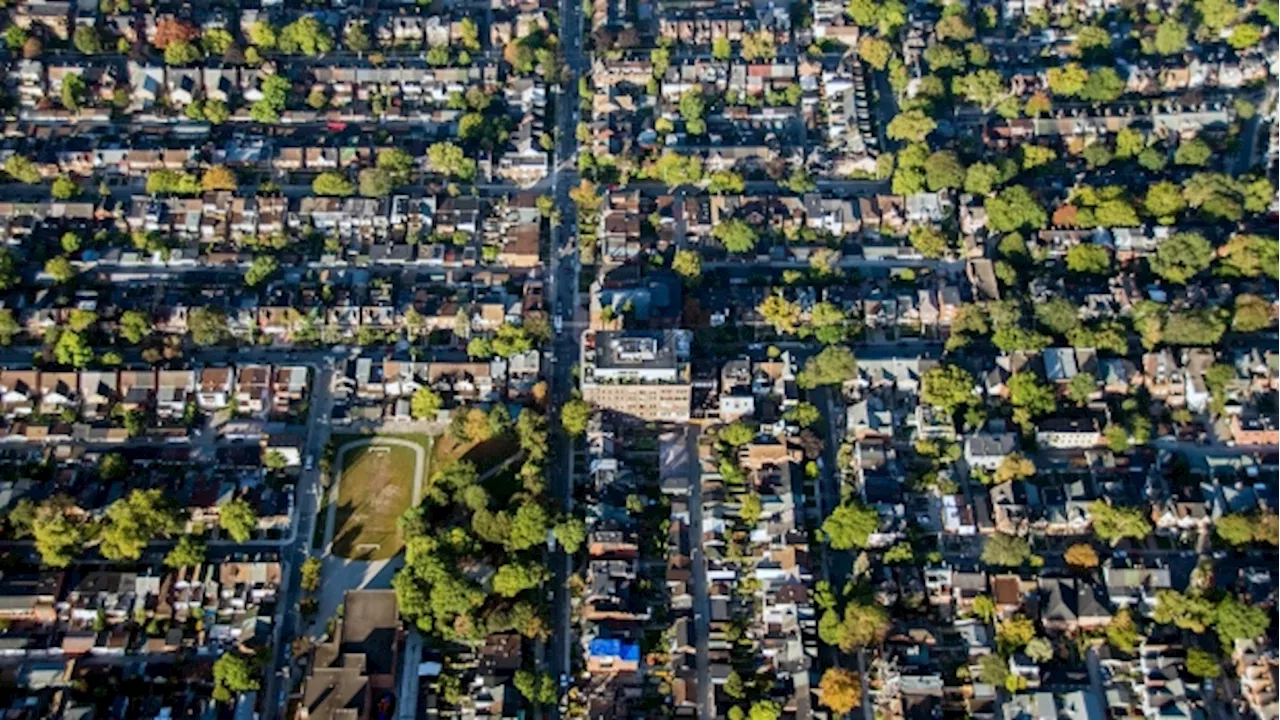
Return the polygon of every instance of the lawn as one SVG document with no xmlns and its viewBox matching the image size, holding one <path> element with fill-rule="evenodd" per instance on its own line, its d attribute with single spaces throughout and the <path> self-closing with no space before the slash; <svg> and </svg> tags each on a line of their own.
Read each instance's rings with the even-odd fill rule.
<svg viewBox="0 0 1280 720">
<path fill-rule="evenodd" d="M 447 432 L 437 438 L 431 450 L 431 464 L 433 468 L 440 468 L 455 460 L 465 460 L 474 464 L 478 472 L 482 474 L 506 460 L 519 451 L 519 445 L 514 433 L 507 433 L 479 443 L 458 441 L 451 433 Z"/>
<path fill-rule="evenodd" d="M 390 558 L 400 551 L 403 544 L 397 528 L 397 519 L 412 505 L 417 456 L 413 449 L 399 446 L 374 444 L 348 449 L 343 461 L 333 545 L 333 554 L 349 559 L 374 560 Z"/>
</svg>

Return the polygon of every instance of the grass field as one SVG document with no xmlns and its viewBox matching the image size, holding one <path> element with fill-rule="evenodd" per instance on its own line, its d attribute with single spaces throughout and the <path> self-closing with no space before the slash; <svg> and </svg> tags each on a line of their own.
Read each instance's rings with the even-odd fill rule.
<svg viewBox="0 0 1280 720">
<path fill-rule="evenodd" d="M 440 468 L 455 460 L 465 460 L 473 463 L 478 472 L 482 474 L 504 461 L 519 451 L 519 445 L 514 433 L 507 433 L 480 443 L 458 441 L 452 434 L 446 432 L 437 439 L 431 450 L 431 463 L 433 468 Z"/>
<path fill-rule="evenodd" d="M 343 459 L 333 546 L 333 554 L 349 559 L 374 560 L 390 558 L 400 551 L 403 545 L 397 529 L 397 520 L 412 503 L 418 455 L 409 447 L 373 444 L 349 449 Z M 428 451 L 424 456 L 424 462 L 430 457 Z"/>
</svg>

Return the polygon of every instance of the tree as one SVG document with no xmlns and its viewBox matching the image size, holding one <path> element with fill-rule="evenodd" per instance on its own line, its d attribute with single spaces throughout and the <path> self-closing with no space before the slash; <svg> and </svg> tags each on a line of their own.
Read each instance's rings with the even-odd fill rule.
<svg viewBox="0 0 1280 720">
<path fill-rule="evenodd" d="M 1213 623 L 1215 607 L 1210 601 L 1195 595 L 1186 595 L 1173 590 L 1158 590 L 1156 603 L 1151 616 L 1154 621 L 1161 624 L 1171 624 L 1194 633 L 1202 633 Z"/>
<path fill-rule="evenodd" d="M 1166 18 L 1157 28 L 1153 44 L 1155 51 L 1160 54 L 1168 56 L 1180 54 L 1187 48 L 1188 30 L 1185 25 L 1172 18 Z"/>
<path fill-rule="evenodd" d="M 156 24 L 152 44 L 162 51 L 175 41 L 186 42 L 193 42 L 199 39 L 200 31 L 196 26 L 190 23 L 172 16 L 168 16 L 159 20 Z"/>
<path fill-rule="evenodd" d="M 236 543 L 246 543 L 252 536 L 258 525 L 258 515 L 256 511 L 246 500 L 238 498 L 225 503 L 219 510 L 219 525 L 221 529 L 225 530 Z"/>
<path fill-rule="evenodd" d="M 0 346 L 7 346 L 11 344 L 14 337 L 21 332 L 21 327 L 15 318 L 12 310 L 6 309 L 0 310 Z"/>
<path fill-rule="evenodd" d="M 1046 225 L 1048 218 L 1043 208 L 1026 188 L 1019 184 L 1002 189 L 997 195 L 985 199 L 984 204 L 991 227 L 999 232 L 1012 232 L 1022 230 L 1038 230 Z"/>
<path fill-rule="evenodd" d="M 1030 559 L 1032 553 L 1029 543 L 1023 538 L 1001 533 L 997 533 L 988 538 L 984 544 L 980 560 L 987 565 L 1007 567 L 1017 567 L 1022 565 Z"/>
<path fill-rule="evenodd" d="M 76 182 L 65 176 L 56 177 L 51 185 L 51 196 L 56 200 L 69 200 L 75 197 L 79 194 L 79 187 Z"/>
<path fill-rule="evenodd" d="M 535 588 L 546 580 L 547 574 L 543 566 L 533 563 L 509 563 L 499 567 L 492 580 L 492 587 L 495 592 L 504 597 L 515 597 L 526 590 Z"/>
<path fill-rule="evenodd" d="M 695 250 L 680 249 L 676 251 L 672 261 L 671 268 L 675 273 L 688 282 L 698 279 L 702 273 L 702 258 L 699 252 Z"/>
<path fill-rule="evenodd" d="M 747 424 L 741 421 L 736 421 L 721 427 L 718 432 L 718 437 L 720 441 L 730 448 L 737 448 L 749 444 L 755 438 L 756 432 Z"/>
<path fill-rule="evenodd" d="M 860 58 L 877 70 L 884 70 L 893 54 L 893 48 L 887 41 L 870 35 L 865 35 L 860 38 L 858 45 L 858 54 Z"/>
<path fill-rule="evenodd" d="M 1200 309 L 1196 310 L 1169 313 L 1161 330 L 1161 336 L 1164 342 L 1171 345 L 1190 345 L 1207 346 L 1217 344 L 1227 329 L 1225 312 L 1218 309 Z"/>
<path fill-rule="evenodd" d="M 194 195 L 199 193 L 201 189 L 200 182 L 194 174 L 166 169 L 152 171 L 147 177 L 146 186 L 147 193 L 155 195 L 165 195 L 169 194 L 184 195 Z"/>
<path fill-rule="evenodd" d="M 112 452 L 106 455 L 99 461 L 98 472 L 99 478 L 105 483 L 109 484 L 124 478 L 128 470 L 129 465 L 127 459 L 119 453 Z"/>
<path fill-rule="evenodd" d="M 1254 519 L 1247 515 L 1236 513 L 1222 516 L 1215 525 L 1214 530 L 1218 537 L 1235 547 L 1247 545 L 1254 540 Z"/>
<path fill-rule="evenodd" d="M 999 649 L 1006 653 L 1021 649 L 1035 638 L 1035 624 L 1024 615 L 1018 614 L 997 624 L 996 633 L 996 642 Z"/>
<path fill-rule="evenodd" d="M 285 78 L 279 75 L 269 75 L 262 81 L 261 90 L 263 97 L 254 103 L 250 109 L 250 116 L 256 122 L 267 124 L 279 123 L 280 113 L 284 111 L 287 105 L 288 95 L 292 87 L 290 82 Z"/>
<path fill-rule="evenodd" d="M 474 160 L 467 157 L 462 148 L 451 142 L 440 142 L 429 146 L 427 155 L 429 164 L 434 170 L 448 177 L 466 181 L 474 180 L 476 174 L 476 164 Z"/>
<path fill-rule="evenodd" d="M 1126 538 L 1141 540 L 1151 532 L 1152 528 L 1150 521 L 1141 508 L 1116 507 L 1104 500 L 1097 500 L 1091 503 L 1089 510 L 1092 520 L 1094 535 L 1114 547 Z"/>
<path fill-rule="evenodd" d="M 973 599 L 972 606 L 973 615 L 987 622 L 991 622 L 994 618 L 996 614 L 996 607 L 993 599 L 987 595 L 978 595 Z"/>
<path fill-rule="evenodd" d="M 1040 145 L 1032 144 L 1028 144 L 1021 147 L 1021 165 L 1024 170 L 1029 170 L 1049 164 L 1057 158 L 1057 152 L 1052 148 Z"/>
<path fill-rule="evenodd" d="M 1254 278 L 1264 274 L 1271 279 L 1276 279 L 1280 266 L 1280 241 L 1259 235 L 1236 234 L 1219 250 L 1219 265 L 1216 271 L 1227 277 L 1243 277 Z"/>
<path fill-rule="evenodd" d="M 781 716 L 781 709 L 777 702 L 767 700 L 754 702 L 747 714 L 746 720 L 778 720 Z"/>
<path fill-rule="evenodd" d="M 1026 654 L 1033 660 L 1042 664 L 1047 662 L 1052 659 L 1054 654 L 1052 643 L 1046 638 L 1037 637 L 1028 642 L 1025 649 Z"/>
<path fill-rule="evenodd" d="M 1205 679 L 1218 677 L 1221 673 L 1221 668 L 1217 657 L 1211 653 L 1196 647 L 1187 649 L 1186 667 L 1188 672 L 1197 677 Z"/>
<path fill-rule="evenodd" d="M 1037 321 L 1048 330 L 1059 336 L 1064 336 L 1081 326 L 1076 305 L 1062 297 L 1057 297 L 1045 302 L 1035 304 L 1034 313 Z"/>
<path fill-rule="evenodd" d="M 1248 333 L 1268 328 L 1272 325 L 1271 303 L 1256 295 L 1243 293 L 1236 296 L 1234 311 L 1232 318 L 1232 327 L 1235 331 Z"/>
<path fill-rule="evenodd" d="M 958 188 L 965 184 L 966 176 L 966 170 L 954 152 L 948 151 L 939 151 L 931 154 L 924 164 L 926 184 L 931 191 L 937 191 L 945 189 Z"/>
<path fill-rule="evenodd" d="M 213 165 L 201 176 L 201 188 L 205 191 L 234 191 L 238 189 L 238 181 L 234 171 L 224 165 Z"/>
<path fill-rule="evenodd" d="M 26 184 L 34 184 L 40 182 L 41 176 L 37 165 L 31 160 L 23 156 L 14 154 L 5 160 L 4 167 L 5 172 L 16 181 Z"/>
<path fill-rule="evenodd" d="M 343 43 L 349 51 L 360 53 L 369 50 L 372 45 L 372 40 L 369 35 L 366 24 L 360 21 L 349 23 L 343 33 Z M 471 21 L 473 26 L 475 21 Z"/>
<path fill-rule="evenodd" d="M 838 716 L 842 716 L 850 712 L 861 704 L 861 679 L 851 671 L 841 668 L 833 667 L 827 669 L 822 676 L 818 690 L 819 702 Z"/>
<path fill-rule="evenodd" d="M 249 287 L 255 287 L 259 285 L 272 275 L 278 267 L 278 262 L 273 256 L 267 255 L 261 255 L 254 258 L 244 277 L 245 284 Z"/>
<path fill-rule="evenodd" d="M 565 403 L 561 409 L 561 423 L 566 433 L 573 437 L 581 436 L 585 433 L 593 411 L 590 405 L 581 399 L 575 398 Z"/>
<path fill-rule="evenodd" d="M 566 553 L 571 555 L 575 554 L 586 540 L 587 532 L 585 524 L 580 518 L 567 518 L 553 526 L 553 534 L 556 540 L 562 547 Z"/>
<path fill-rule="evenodd" d="M 812 426 L 820 420 L 821 414 L 818 408 L 810 402 L 801 401 L 791 409 L 784 413 L 784 417 L 787 421 L 795 424 L 802 428 L 807 428 Z"/>
<path fill-rule="evenodd" d="M 508 550 L 516 551 L 528 549 L 546 541 L 549 523 L 549 519 L 545 510 L 541 505 L 535 502 L 525 502 L 517 510 L 512 520 L 510 536 L 507 543 Z"/>
<path fill-rule="evenodd" d="M 185 40 L 174 40 L 164 49 L 163 56 L 167 65 L 178 67 L 188 65 L 202 59 L 203 55 L 199 47 L 193 43 Z"/>
<path fill-rule="evenodd" d="M 1080 243 L 1073 246 L 1068 250 L 1066 257 L 1066 265 L 1070 271 L 1085 274 L 1091 274 L 1104 275 L 1110 272 L 1111 264 L 1111 257 L 1109 251 L 1104 246 Z"/>
<path fill-rule="evenodd" d="M 441 396 L 429 387 L 424 386 L 415 390 L 410 401 L 410 413 L 416 419 L 427 419 L 434 418 L 444 404 Z"/>
<path fill-rule="evenodd" d="M 240 693 L 256 691 L 261 687 L 257 678 L 258 670 L 253 658 L 234 651 L 227 651 L 220 656 L 213 666 L 214 689 L 212 695 L 214 699 L 220 702 L 229 702 Z"/>
<path fill-rule="evenodd" d="M 968 101 L 977 105 L 985 111 L 995 107 L 1003 100 L 1009 97 L 1010 93 L 1000 73 L 989 69 L 981 69 L 955 78 L 953 82 L 953 91 Z M 1016 104 L 1014 112 L 1016 118 Z"/>
<path fill-rule="evenodd" d="M 159 537 L 168 537 L 181 529 L 178 512 L 160 489 L 140 490 L 135 489 L 125 497 L 111 504 L 106 510 L 106 520 L 102 528 L 100 551 L 104 557 L 110 560 L 137 560 L 148 543 Z"/>
<path fill-rule="evenodd" d="M 26 38 L 22 45 L 22 55 L 24 59 L 33 59 L 39 57 L 43 51 L 43 42 L 39 37 L 31 36 Z M 64 90 L 66 86 L 66 80 L 64 80 Z"/>
<path fill-rule="evenodd" d="M 200 306 L 190 312 L 188 316 L 188 326 L 194 343 L 201 346 L 211 346 L 222 342 L 230 336 L 228 321 L 225 312 L 218 308 L 209 306 Z"/>
<path fill-rule="evenodd" d="M 356 188 L 342 173 L 335 171 L 327 171 L 318 175 L 313 181 L 312 190 L 316 195 L 329 196 L 340 196 L 345 197 L 354 194 Z"/>
<path fill-rule="evenodd" d="M 136 345 L 150 336 L 152 330 L 151 319 L 140 310 L 126 310 L 120 315 L 119 326 L 120 337 L 123 337 L 125 341 Z"/>
<path fill-rule="evenodd" d="M 762 30 L 757 33 L 747 33 L 743 35 L 741 42 L 740 53 L 746 61 L 764 60 L 772 60 L 776 55 L 773 33 L 768 30 Z"/>
<path fill-rule="evenodd" d="M 717 60 L 723 61 L 729 59 L 732 54 L 732 46 L 730 40 L 726 37 L 722 35 L 714 38 L 712 44 L 712 56 Z"/>
<path fill-rule="evenodd" d="M 708 178 L 708 192 L 715 194 L 742 194 L 745 189 L 745 182 L 741 175 L 731 170 L 718 170 L 711 173 Z"/>
<path fill-rule="evenodd" d="M 2 37 L 6 46 L 12 51 L 21 50 L 29 37 L 28 32 L 17 24 L 11 24 L 2 32 Z"/>
<path fill-rule="evenodd" d="M 31 515 L 31 533 L 36 548 L 44 565 L 55 568 L 67 567 L 77 556 L 88 536 L 88 528 L 84 525 L 72 520 L 68 512 L 71 508 L 70 500 L 62 496 L 56 496 L 41 503 Z"/>
<path fill-rule="evenodd" d="M 1090 71 L 1087 79 L 1079 92 L 1079 97 L 1085 101 L 1099 103 L 1109 103 L 1115 101 L 1123 94 L 1126 83 L 1112 67 L 1101 67 Z"/>
<path fill-rule="evenodd" d="M 390 174 L 386 171 L 378 168 L 365 168 L 358 173 L 358 182 L 359 194 L 366 197 L 385 197 L 391 193 L 395 185 Z"/>
<path fill-rule="evenodd" d="M 910 243 L 923 257 L 935 259 L 946 255 L 950 246 L 946 237 L 941 230 L 929 225 L 918 225 L 911 228 L 908 235 Z"/>
<path fill-rule="evenodd" d="M 1186 166 L 1205 166 L 1214 153 L 1206 142 L 1197 137 L 1179 144 L 1175 152 L 1174 159 L 1175 164 Z"/>
<path fill-rule="evenodd" d="M 226 122 L 230 116 L 230 111 L 223 100 L 208 99 L 204 103 L 202 108 L 205 120 L 213 125 L 220 125 Z"/>
<path fill-rule="evenodd" d="M 714 226 L 712 236 L 722 244 L 728 252 L 742 254 L 753 251 L 758 241 L 758 235 L 753 227 L 741 219 L 734 218 Z"/>
<path fill-rule="evenodd" d="M 1090 75 L 1089 71 L 1078 64 L 1073 62 L 1060 66 L 1049 68 L 1047 72 L 1047 80 L 1050 91 L 1056 96 L 1065 97 L 1073 97 L 1079 95 Z"/>
<path fill-rule="evenodd" d="M 1158 219 L 1163 224 L 1172 224 L 1178 214 L 1185 210 L 1186 202 L 1183 198 L 1180 188 L 1174 183 L 1167 181 L 1160 181 L 1149 186 L 1143 204 L 1145 211 L 1150 215 Z"/>
<path fill-rule="evenodd" d="M 1001 172 L 994 165 L 983 163 L 976 163 L 967 167 L 963 186 L 965 192 L 984 196 L 989 194 L 999 182 Z"/>
<path fill-rule="evenodd" d="M 60 364 L 82 369 L 89 365 L 93 361 L 94 353 L 92 347 L 81 333 L 71 330 L 66 330 L 59 335 L 58 340 L 54 347 L 54 358 Z"/>
<path fill-rule="evenodd" d="M 204 563 L 206 555 L 206 544 L 196 536 L 185 534 L 180 537 L 178 542 L 172 550 L 164 557 L 164 565 L 171 568 L 196 567 Z"/>
<path fill-rule="evenodd" d="M 1070 546 L 1066 551 L 1064 555 L 1064 560 L 1069 566 L 1079 569 L 1091 569 L 1099 566 L 1099 556 L 1093 546 L 1087 543 L 1078 543 Z"/>
<path fill-rule="evenodd" d="M 995 480 L 999 483 L 1018 481 L 1031 477 L 1035 474 L 1036 467 L 1033 461 L 1019 453 L 1014 452 L 1008 455 L 1002 460 L 995 472 Z"/>
<path fill-rule="evenodd" d="M 300 573 L 300 585 L 303 590 L 307 592 L 314 592 L 319 588 L 322 575 L 323 564 L 320 558 L 316 557 L 308 557 L 301 566 Z"/>
<path fill-rule="evenodd" d="M 202 33 L 200 40 L 201 46 L 205 53 L 217 56 L 224 56 L 235 44 L 235 39 L 231 32 L 222 28 L 209 28 Z"/>
<path fill-rule="evenodd" d="M 1078 405 L 1084 405 L 1093 395 L 1097 389 L 1097 380 L 1090 372 L 1079 372 L 1067 383 L 1067 395 L 1071 399 Z"/>
<path fill-rule="evenodd" d="M 1233 28 L 1227 40 L 1228 44 L 1237 50 L 1243 50 L 1257 45 L 1261 39 L 1262 33 L 1258 26 L 1251 23 L 1241 23 Z"/>
<path fill-rule="evenodd" d="M 829 609 L 821 616 L 819 624 L 819 637 L 826 644 L 838 647 L 845 652 L 852 652 L 860 648 L 878 645 L 887 636 L 891 623 L 888 611 L 878 604 L 866 604 L 855 601 L 847 605 L 842 616 L 833 609 Z"/>
<path fill-rule="evenodd" d="M 278 49 L 285 53 L 301 53 L 311 57 L 332 51 L 335 46 L 334 38 L 328 28 L 313 15 L 304 15 L 293 22 L 286 25 L 280 30 L 277 40 Z"/>
<path fill-rule="evenodd" d="M 1272 622 L 1272 614 L 1259 607 L 1242 602 L 1233 595 L 1226 595 L 1217 606 L 1214 612 L 1214 625 L 1223 648 L 1233 648 L 1236 640 L 1253 640 L 1265 634 Z"/>
<path fill-rule="evenodd" d="M 822 385 L 839 384 L 854 377 L 857 369 L 855 357 L 849 349 L 842 346 L 830 345 L 808 359 L 796 379 L 799 386 L 803 389 L 812 389 Z"/>
<path fill-rule="evenodd" d="M 93 55 L 102 51 L 102 44 L 101 39 L 95 27 L 88 25 L 78 25 L 74 33 L 72 40 L 75 48 L 84 55 Z"/>
<path fill-rule="evenodd" d="M 557 693 L 554 678 L 547 674 L 539 673 L 525 669 L 520 669 L 515 673 L 513 684 L 524 698 L 536 706 L 556 703 Z"/>
<path fill-rule="evenodd" d="M 1126 653 L 1132 653 L 1137 646 L 1138 636 L 1138 631 L 1130 613 L 1127 608 L 1120 608 L 1113 616 L 1105 631 L 1108 643 L 1116 650 Z"/>
<path fill-rule="evenodd" d="M 1167 281 L 1178 284 L 1183 284 L 1210 265 L 1214 255 L 1212 245 L 1199 232 L 1183 232 L 1174 235 L 1161 243 L 1149 260 L 1152 271 Z"/>
<path fill-rule="evenodd" d="M 826 536 L 828 544 L 836 550 L 844 550 L 866 547 L 870 535 L 878 530 L 880 521 L 877 511 L 873 508 L 864 506 L 856 501 L 849 501 L 836 507 L 824 521 L 822 525 L 822 531 Z"/>
<path fill-rule="evenodd" d="M 943 410 L 953 416 L 957 409 L 974 402 L 974 390 L 976 383 L 972 375 L 962 367 L 955 365 L 938 365 L 926 372 L 922 379 L 921 399 L 928 404 Z"/>
<path fill-rule="evenodd" d="M 978 678 L 984 683 L 999 687 L 1003 687 L 1009 675 L 1007 662 L 1000 654 L 991 653 L 980 657 Z"/>
<path fill-rule="evenodd" d="M 695 184 L 701 181 L 703 169 L 701 160 L 697 157 L 684 155 L 671 151 L 664 151 L 658 158 L 646 166 L 645 171 L 648 176 L 671 187 L 689 184 Z"/>
<path fill-rule="evenodd" d="M 124 417 L 123 421 L 128 437 L 132 438 L 137 437 L 145 432 L 149 424 L 149 419 L 146 413 L 140 409 L 135 409 L 127 412 Z"/>
<path fill-rule="evenodd" d="M 776 332 L 783 334 L 796 334 L 799 330 L 803 315 L 803 311 L 799 304 L 788 300 L 778 291 L 766 297 L 757 308 L 762 318 L 773 327 Z"/>
<path fill-rule="evenodd" d="M 886 128 L 886 134 L 891 139 L 900 141 L 923 142 L 936 127 L 936 122 L 918 109 L 901 112 L 890 121 Z"/>
</svg>

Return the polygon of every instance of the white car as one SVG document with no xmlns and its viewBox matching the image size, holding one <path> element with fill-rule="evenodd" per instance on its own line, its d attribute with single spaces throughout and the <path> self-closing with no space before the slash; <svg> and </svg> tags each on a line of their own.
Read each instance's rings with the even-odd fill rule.
<svg viewBox="0 0 1280 720">
<path fill-rule="evenodd" d="M 305 461 L 304 470 L 310 471 L 314 469 L 314 455 L 308 455 Z"/>
</svg>

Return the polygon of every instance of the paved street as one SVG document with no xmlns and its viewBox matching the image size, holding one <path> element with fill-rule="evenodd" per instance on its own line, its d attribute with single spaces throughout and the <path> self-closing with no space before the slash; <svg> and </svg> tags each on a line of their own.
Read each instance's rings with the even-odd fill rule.
<svg viewBox="0 0 1280 720">
<path fill-rule="evenodd" d="M 568 192 L 579 183 L 575 165 L 578 150 L 576 128 L 579 112 L 578 79 L 588 71 L 583 45 L 584 28 L 580 1 L 560 0 L 561 43 L 565 56 L 565 72 L 555 104 L 557 140 L 553 162 L 552 190 L 560 222 L 553 226 L 547 266 L 547 296 L 550 312 L 561 321 L 545 360 L 549 369 L 551 410 L 548 415 L 552 438 L 552 456 L 549 469 L 550 490 L 560 512 L 573 512 L 574 443 L 560 430 L 557 411 L 571 396 L 574 386 L 572 370 L 577 356 L 581 329 L 578 283 L 579 262 L 575 243 L 577 214 Z M 576 637 L 571 626 L 571 600 L 567 582 L 572 572 L 572 558 L 557 546 L 550 560 L 553 571 L 551 654 L 547 668 L 558 681 L 572 674 L 572 650 Z M 561 707 L 549 708 L 549 717 L 560 720 Z"/>
<path fill-rule="evenodd" d="M 689 480 L 690 550 L 691 556 L 694 623 L 694 645 L 696 649 L 696 668 L 698 689 L 703 695 L 699 700 L 699 720 L 709 720 L 715 717 L 714 689 L 711 683 L 709 650 L 711 610 L 707 578 L 708 567 L 703 540 L 703 505 L 701 470 L 698 451 L 698 426 L 688 426 L 686 432 Z"/>
<path fill-rule="evenodd" d="M 303 470 L 295 490 L 294 537 L 281 548 L 281 560 L 285 565 L 284 578 L 279 593 L 278 611 L 274 629 L 277 652 L 273 654 L 272 667 L 266 678 L 263 720 L 274 720 L 283 709 L 293 678 L 281 676 L 286 664 L 286 653 L 282 650 L 300 631 L 298 605 L 301 597 L 300 578 L 301 565 L 310 554 L 315 525 L 318 520 L 320 485 L 319 460 L 328 441 L 333 401 L 331 393 L 334 360 L 331 355 L 317 363 L 308 417 L 304 458 L 315 458 L 312 470 Z"/>
</svg>

